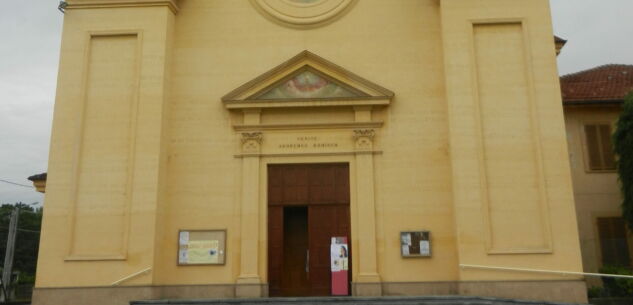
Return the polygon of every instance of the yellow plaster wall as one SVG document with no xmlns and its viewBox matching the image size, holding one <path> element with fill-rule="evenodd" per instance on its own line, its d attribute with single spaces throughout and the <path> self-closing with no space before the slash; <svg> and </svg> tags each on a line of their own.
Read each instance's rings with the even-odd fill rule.
<svg viewBox="0 0 633 305">
<path fill-rule="evenodd" d="M 156 216 L 159 212 L 161 163 L 164 143 L 161 138 L 164 131 L 163 107 L 166 100 L 167 37 L 174 18 L 173 14 L 167 7 L 153 7 L 140 10 L 133 8 L 112 8 L 77 10 L 68 10 L 65 15 L 59 77 L 49 160 L 47 205 L 44 217 L 37 274 L 36 287 L 105 286 L 131 274 L 153 266 L 156 232 Z M 151 276 L 143 275 L 131 280 L 129 284 L 152 284 Z M 132 71 L 128 71 L 130 62 L 137 63 Z"/>
<path fill-rule="evenodd" d="M 130 285 L 234 284 L 239 276 L 248 275 L 253 283 L 266 282 L 266 163 L 303 162 L 350 162 L 353 247 L 354 262 L 366 262 L 370 273 L 362 274 L 354 267 L 353 281 L 414 282 L 557 279 L 562 277 L 502 272 L 459 270 L 459 263 L 581 271 L 570 177 L 567 159 L 548 4 L 546 0 L 441 0 L 358 0 L 346 14 L 329 25 L 307 29 L 288 28 L 264 17 L 247 1 L 181 0 L 176 17 L 168 7 L 68 9 L 66 16 L 49 169 L 49 177 L 37 287 L 102 286 L 150 266 L 153 272 L 124 283 Z M 221 102 L 221 96 L 294 56 L 306 49 L 397 93 L 390 106 L 373 112 L 372 120 L 385 122 L 376 132 L 375 147 L 381 152 L 368 158 L 345 154 L 337 156 L 263 157 L 257 161 L 236 158 L 241 140 L 231 125 L 240 122 L 240 114 L 230 113 Z M 135 151 L 132 173 L 129 240 L 126 260 L 66 261 L 69 232 L 66 226 L 74 208 L 75 151 L 78 147 L 78 110 L 86 100 L 81 93 L 89 33 L 95 32 L 138 33 L 141 54 Z M 537 222 L 555 221 L 541 232 L 531 232 L 535 225 L 513 210 L 506 219 L 530 225 L 513 227 L 498 238 L 500 244 L 516 250 L 516 238 L 529 235 L 534 245 L 545 231 L 549 249 L 521 254 L 490 254 L 485 209 L 481 193 L 483 165 L 497 166 L 494 161 L 480 162 L 484 155 L 476 117 L 494 125 L 492 132 L 513 131 L 516 119 L 524 124 L 516 136 L 534 139 L 521 144 L 532 150 L 531 158 L 507 159 L 530 171 L 528 191 L 540 193 L 535 197 L 516 198 L 530 205 L 527 216 Z M 492 112 L 480 117 L 474 109 L 477 88 L 472 20 L 488 23 L 505 25 L 519 23 L 524 47 L 521 57 L 526 71 L 489 70 L 486 74 L 488 84 L 519 81 L 518 91 L 501 91 L 486 101 Z M 181 229 L 227 229 L 227 257 L 225 266 L 177 266 L 177 232 Z M 262 111 L 262 123 L 286 123 L 352 120 L 353 111 L 325 109 L 314 115 L 292 111 Z M 402 259 L 400 254 L 399 231 L 431 230 L 433 258 L 428 259 Z M 326 130 L 266 131 L 263 148 L 268 138 L 289 140 L 308 133 L 349 138 L 350 148 L 352 130 Z M 497 55 L 503 60 L 520 53 L 496 52 L 514 41 L 502 35 L 496 45 L 488 41 L 480 46 L 488 59 Z M 491 175 L 499 181 L 511 182 L 517 173 L 502 168 Z M 512 145 L 501 141 L 491 157 L 514 153 Z M 359 182 L 354 174 L 364 176 L 373 165 L 373 190 L 366 178 Z M 489 209 L 498 212 L 512 194 L 506 194 Z M 255 198 L 259 205 L 244 212 L 242 201 Z M 370 212 L 361 208 L 373 197 L 376 208 Z M 242 186 L 251 180 L 258 184 L 255 192 Z M 375 227 L 375 237 L 357 227 Z M 504 111 L 496 122 L 495 103 Z M 524 91 L 529 97 L 506 100 Z M 515 101 L 519 111 L 501 104 Z M 516 193 L 524 188 L 509 184 Z M 507 223 L 492 231 L 509 229 Z M 504 72 L 515 72 L 510 80 Z M 531 117 L 522 111 L 533 109 Z M 376 217 L 367 221 L 373 211 Z"/>
<path fill-rule="evenodd" d="M 169 174 L 170 230 L 174 232 L 183 227 L 197 228 L 224 227 L 228 229 L 230 248 L 226 267 L 179 268 L 170 264 L 164 264 L 169 271 L 163 283 L 232 283 L 239 272 L 239 225 L 240 160 L 233 157 L 237 138 L 230 125 L 229 114 L 220 103 L 220 97 L 244 83 L 304 50 L 308 50 L 397 93 L 394 103 L 386 111 L 374 115 L 374 120 L 383 119 L 385 123 L 378 138 L 385 153 L 376 157 L 376 188 L 379 268 L 384 281 L 456 280 L 457 267 L 450 199 L 450 185 L 443 82 L 439 11 L 436 1 L 359 1 L 344 17 L 329 25 L 308 30 L 299 30 L 281 26 L 264 18 L 246 1 L 189 1 L 182 3 L 177 19 L 174 69 L 173 96 Z M 303 111 L 265 110 L 262 114 L 262 123 L 304 123 L 330 121 L 348 122 L 354 119 L 352 110 L 319 110 L 315 113 L 308 109 Z M 434 260 L 401 260 L 398 236 L 399 230 L 430 229 L 434 232 Z M 260 206 L 262 238 L 259 243 L 260 260 L 259 271 L 266 280 L 265 199 Z M 354 163 L 349 157 L 302 158 L 303 162 L 325 162 L 342 161 Z M 167 243 L 165 250 L 175 259 L 176 243 Z M 297 162 L 297 158 L 275 159 L 270 162 Z M 277 132 L 264 139 L 264 145 L 277 138 Z M 422 274 L 407 272 L 413 268 L 430 270 Z M 316 131 L 300 131 L 299 134 L 312 134 Z M 298 132 L 286 132 L 288 139 Z M 265 192 L 265 181 L 259 187 Z M 392 20 L 388 22 L 375 22 L 381 19 Z"/>
<path fill-rule="evenodd" d="M 560 160 L 567 160 L 562 110 L 548 1 L 460 0 L 442 0 L 441 4 L 444 57 L 446 64 L 446 77 L 449 129 L 453 177 L 452 182 L 458 245 L 459 263 L 500 267 L 513 267 L 573 271 L 582 271 L 569 166 Z M 503 211 L 505 206 L 514 206 L 513 200 L 522 201 L 526 195 L 533 200 L 527 204 L 537 205 L 541 215 L 534 222 L 542 221 L 546 247 L 526 247 L 517 241 L 527 237 L 534 243 L 534 224 L 509 226 L 508 223 L 522 224 L 527 221 L 524 217 L 539 214 L 532 208 L 522 215 L 512 211 Z M 561 277 L 547 275 L 464 269 L 459 274 L 460 280 L 553 279 Z M 475 46 L 492 47 L 492 43 L 482 45 L 477 34 L 495 35 L 497 49 L 484 51 L 485 57 L 479 56 Z M 490 71 L 497 72 L 498 82 L 506 85 L 491 95 L 481 87 L 489 81 Z M 525 67 L 525 71 L 516 71 L 511 67 L 495 67 L 495 62 L 490 60 L 496 56 L 500 66 L 519 59 Z M 494 218 L 505 215 L 503 227 L 511 232 L 495 232 Z M 517 26 L 521 27 L 524 50 L 515 49 L 518 42 L 516 37 Z M 500 105 L 487 118 L 486 109 L 480 105 L 493 102 Z M 509 183 L 523 181 L 523 187 L 511 186 L 499 188 L 495 183 Z M 515 151 L 517 144 L 532 150 L 534 155 Z M 496 144 L 491 152 L 486 149 L 495 138 L 508 140 Z M 535 180 L 525 181 L 524 174 L 537 176 Z M 513 195 L 504 193 L 507 188 L 515 190 Z M 540 194 L 537 200 L 533 193 L 536 188 Z M 500 170 L 488 171 L 489 165 Z M 494 162 L 508 162 L 502 167 Z M 501 249 L 495 248 L 495 243 L 503 245 Z M 505 156 L 497 161 L 494 156 Z M 478 26 L 486 29 L 480 33 Z"/>
</svg>

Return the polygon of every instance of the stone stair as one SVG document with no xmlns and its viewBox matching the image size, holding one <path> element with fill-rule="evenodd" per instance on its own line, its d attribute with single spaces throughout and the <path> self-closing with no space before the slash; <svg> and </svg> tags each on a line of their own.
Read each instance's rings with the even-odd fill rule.
<svg viewBox="0 0 633 305">
<path fill-rule="evenodd" d="M 129 303 L 132 305 L 271 305 L 275 304 L 288 305 L 319 305 L 323 304 L 346 305 L 362 305 L 366 304 L 371 305 L 573 305 L 568 303 L 559 303 L 539 301 L 531 301 L 493 298 L 461 296 L 428 296 L 424 297 L 376 297 L 372 298 L 364 297 L 321 297 L 299 298 L 272 298 L 250 299 L 223 299 L 191 300 L 155 300 L 133 301 Z"/>
</svg>

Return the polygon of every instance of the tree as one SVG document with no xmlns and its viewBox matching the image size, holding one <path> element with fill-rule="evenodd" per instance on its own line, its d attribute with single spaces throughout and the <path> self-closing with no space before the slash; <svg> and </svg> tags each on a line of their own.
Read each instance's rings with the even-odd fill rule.
<svg viewBox="0 0 633 305">
<path fill-rule="evenodd" d="M 633 231 L 633 91 L 625 97 L 625 99 L 622 112 L 617 123 L 616 130 L 613 136 L 614 151 L 618 157 L 618 170 L 621 189 L 623 198 L 622 205 L 623 216 L 629 228 Z"/>
<path fill-rule="evenodd" d="M 0 267 L 4 260 L 7 238 L 10 216 L 14 208 L 20 208 L 20 212 L 14 257 L 13 270 L 20 272 L 21 280 L 27 279 L 27 281 L 34 279 L 39 245 L 39 241 L 42 216 L 42 208 L 35 208 L 23 203 L 16 203 L 15 205 L 7 204 L 0 205 Z"/>
</svg>

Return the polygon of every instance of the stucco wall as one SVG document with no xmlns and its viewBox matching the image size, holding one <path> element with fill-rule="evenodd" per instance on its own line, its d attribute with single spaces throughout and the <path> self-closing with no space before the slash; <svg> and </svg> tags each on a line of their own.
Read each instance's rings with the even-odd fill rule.
<svg viewBox="0 0 633 305">
<path fill-rule="evenodd" d="M 299 28 L 270 21 L 248 1 L 185 0 L 179 2 L 177 10 L 171 1 L 143 2 L 110 7 L 94 0 L 92 7 L 71 6 L 66 12 L 47 192 L 37 288 L 104 286 L 150 266 L 152 271 L 127 281 L 124 285 L 199 285 L 243 283 L 266 284 L 266 164 L 276 163 L 350 162 L 352 227 L 353 261 L 361 264 L 351 277 L 355 283 L 375 284 L 367 294 L 380 294 L 380 283 L 536 280 L 570 280 L 566 277 L 526 273 L 459 269 L 460 264 L 580 271 L 581 266 L 568 162 L 562 115 L 548 2 L 544 0 L 503 1 L 442 0 L 357 1 L 337 19 L 326 25 Z M 247 121 L 253 116 L 227 110 L 221 99 L 225 94 L 303 51 L 307 50 L 396 93 L 388 106 L 374 108 L 367 119 L 376 124 L 373 157 L 361 157 L 353 152 L 268 154 L 266 144 L 257 160 L 240 158 L 240 135 L 233 126 Z M 103 167 L 97 159 L 89 162 L 98 173 L 87 171 L 79 160 L 86 155 L 84 125 L 113 122 L 107 116 L 95 121 L 84 114 L 85 90 L 94 85 L 107 92 L 110 83 L 86 76 L 95 52 L 88 47 L 92 36 L 118 37 L 132 33 L 138 39 L 139 65 L 135 83 L 125 89 L 135 94 L 134 123 L 125 123 L 134 139 L 128 142 L 125 167 Z M 111 214 L 125 226 L 119 236 L 127 247 L 119 256 L 73 256 L 72 246 L 83 204 L 92 215 Z M 227 263 L 222 266 L 177 266 L 177 232 L 181 229 L 227 229 Z M 361 119 L 358 108 L 263 109 L 257 116 L 257 124 L 342 123 Z M 399 231 L 426 230 L 432 231 L 432 259 L 403 259 L 400 254 Z M 341 143 L 352 147 L 352 129 L 338 126 L 335 130 L 294 128 L 283 131 L 264 131 L 264 138 L 291 142 L 306 134 L 322 137 L 348 133 Z M 115 210 L 101 196 L 97 204 L 77 197 L 78 192 L 93 193 L 76 182 L 79 177 L 127 200 L 123 209 Z M 112 129 L 96 124 L 101 128 L 87 136 L 106 148 Z M 80 246 L 90 248 L 89 240 L 107 239 L 113 232 L 103 229 L 92 232 Z M 111 71 L 104 67 L 98 76 L 110 80 L 119 78 L 114 64 Z M 123 174 L 129 179 L 124 188 L 107 182 Z M 569 300 L 584 299 L 576 292 Z"/>
<path fill-rule="evenodd" d="M 584 131 L 584 124 L 612 124 L 614 128 L 621 111 L 620 106 L 591 106 L 579 107 L 567 106 L 565 110 L 565 114 L 567 137 L 570 155 L 570 161 L 574 187 L 574 192 L 583 260 L 583 265 L 585 272 L 597 273 L 602 265 L 601 250 L 599 236 L 596 219 L 600 217 L 621 217 L 621 195 L 616 171 L 589 171 L 586 143 Z M 587 282 L 591 285 L 600 284 L 600 279 L 592 278 Z"/>
</svg>

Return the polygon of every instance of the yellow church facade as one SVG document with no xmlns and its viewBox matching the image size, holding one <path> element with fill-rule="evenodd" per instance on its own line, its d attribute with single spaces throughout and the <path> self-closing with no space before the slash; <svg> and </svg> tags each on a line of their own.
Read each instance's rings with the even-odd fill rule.
<svg viewBox="0 0 633 305">
<path fill-rule="evenodd" d="M 548 0 L 358 0 L 69 0 L 66 7 L 36 287 L 33 304 L 127 304 L 130 300 L 172 298 L 214 298 L 329 295 L 330 243 L 334 237 L 345 237 L 349 257 L 343 268 L 349 275 L 349 294 L 360 296 L 415 295 L 471 295 L 585 303 L 586 291 L 582 277 L 563 272 L 582 272 L 582 266 Z"/>
</svg>

